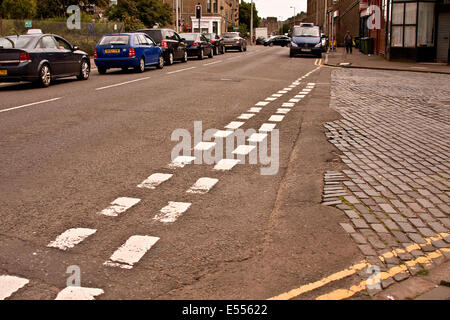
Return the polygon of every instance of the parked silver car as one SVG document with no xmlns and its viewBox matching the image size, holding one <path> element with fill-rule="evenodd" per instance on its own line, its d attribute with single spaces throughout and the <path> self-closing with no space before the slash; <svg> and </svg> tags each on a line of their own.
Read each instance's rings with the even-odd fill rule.
<svg viewBox="0 0 450 320">
<path fill-rule="evenodd" d="M 222 35 L 224 40 L 224 46 L 226 51 L 231 50 L 239 50 L 240 52 L 247 51 L 247 43 L 246 39 L 242 38 L 239 33 L 240 32 L 227 32 Z"/>
</svg>

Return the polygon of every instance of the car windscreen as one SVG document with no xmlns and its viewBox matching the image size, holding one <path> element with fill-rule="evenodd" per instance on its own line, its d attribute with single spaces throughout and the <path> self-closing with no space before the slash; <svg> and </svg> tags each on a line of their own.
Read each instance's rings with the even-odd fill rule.
<svg viewBox="0 0 450 320">
<path fill-rule="evenodd" d="M 211 34 L 204 34 L 205 37 L 209 40 L 210 40 L 215 38 L 215 35 Z"/>
<path fill-rule="evenodd" d="M 99 45 L 128 45 L 130 40 L 130 36 L 126 35 L 114 35 L 110 36 L 104 36 L 99 43 Z"/>
<path fill-rule="evenodd" d="M 144 30 L 140 32 L 142 32 L 145 33 L 157 43 L 160 43 L 162 41 L 163 35 L 162 36 L 163 31 L 159 30 Z"/>
<path fill-rule="evenodd" d="M 223 36 L 223 38 L 232 38 L 239 37 L 239 34 L 237 33 L 224 33 Z"/>
<path fill-rule="evenodd" d="M 293 34 L 294 37 L 320 37 L 320 33 L 319 28 L 309 27 L 300 27 L 294 29 Z"/>
<path fill-rule="evenodd" d="M 182 34 L 182 37 L 188 41 L 197 41 L 198 39 L 198 35 L 196 34 L 184 33 L 186 34 Z"/>
<path fill-rule="evenodd" d="M 33 36 L 21 35 L 19 36 L 13 36 L 0 38 L 0 48 L 19 48 L 19 49 L 27 47 L 35 37 Z"/>
</svg>

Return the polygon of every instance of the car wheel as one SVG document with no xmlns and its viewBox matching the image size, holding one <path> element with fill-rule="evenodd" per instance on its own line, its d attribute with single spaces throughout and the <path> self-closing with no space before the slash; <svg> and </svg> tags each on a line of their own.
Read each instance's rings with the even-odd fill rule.
<svg viewBox="0 0 450 320">
<path fill-rule="evenodd" d="M 102 67 L 98 67 L 98 73 L 102 75 L 106 74 L 107 70 L 107 69 Z"/>
<path fill-rule="evenodd" d="M 270 43 L 269 46 L 272 47 L 275 45 L 272 43 Z"/>
<path fill-rule="evenodd" d="M 159 62 L 157 66 L 158 69 L 163 69 L 164 67 L 164 59 L 162 55 L 159 57 Z"/>
<path fill-rule="evenodd" d="M 40 86 L 43 87 L 47 87 L 50 85 L 51 81 L 51 73 L 50 68 L 48 64 L 43 64 L 40 69 L 39 72 L 39 79 L 38 81 Z"/>
<path fill-rule="evenodd" d="M 203 48 L 200 52 L 199 56 L 198 57 L 199 60 L 203 60 L 204 58 L 204 53 Z"/>
<path fill-rule="evenodd" d="M 222 54 L 225 54 L 226 52 L 225 48 L 226 47 L 222 46 Z"/>
<path fill-rule="evenodd" d="M 239 48 L 239 52 L 243 52 L 243 49 L 242 44 Z"/>
<path fill-rule="evenodd" d="M 80 80 L 88 80 L 90 75 L 90 67 L 88 62 L 86 61 L 88 60 L 83 59 L 80 66 L 80 75 L 77 76 L 77 79 Z"/>
<path fill-rule="evenodd" d="M 139 63 L 139 66 L 137 67 L 135 67 L 135 71 L 141 73 L 143 73 L 145 70 L 145 60 L 142 56 Z"/>
<path fill-rule="evenodd" d="M 170 52 L 169 55 L 167 62 L 168 65 L 173 65 L 174 61 L 174 56 L 172 52 Z"/>
<path fill-rule="evenodd" d="M 185 63 L 188 61 L 188 55 L 186 50 L 184 53 L 183 59 L 181 60 L 184 64 Z"/>
<path fill-rule="evenodd" d="M 291 50 L 290 55 L 291 58 L 295 56 L 293 52 Z"/>
<path fill-rule="evenodd" d="M 210 54 L 209 53 L 208 58 L 213 58 L 215 53 L 214 52 L 214 51 L 211 47 Z"/>
<path fill-rule="evenodd" d="M 247 51 L 247 47 L 245 46 L 244 48 L 244 52 L 246 52 Z"/>
</svg>

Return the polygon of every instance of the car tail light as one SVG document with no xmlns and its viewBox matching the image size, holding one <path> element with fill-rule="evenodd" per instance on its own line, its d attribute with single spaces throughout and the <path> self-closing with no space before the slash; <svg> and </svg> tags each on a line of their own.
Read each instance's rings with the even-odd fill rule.
<svg viewBox="0 0 450 320">
<path fill-rule="evenodd" d="M 233 39 L 236 41 L 240 41 L 240 39 L 238 38 Z"/>
<path fill-rule="evenodd" d="M 129 57 L 135 57 L 136 56 L 135 49 L 134 48 L 130 48 L 129 51 Z"/>
<path fill-rule="evenodd" d="M 96 50 L 95 48 L 94 53 L 94 57 L 95 59 L 98 58 L 97 48 Z"/>
<path fill-rule="evenodd" d="M 168 48 L 168 44 L 166 40 L 162 40 L 160 46 L 162 48 Z"/>
<path fill-rule="evenodd" d="M 198 42 L 195 42 L 191 45 L 194 47 L 198 47 L 199 46 Z"/>
<path fill-rule="evenodd" d="M 213 40 L 209 41 L 213 44 L 215 43 L 215 40 Z"/>
<path fill-rule="evenodd" d="M 19 62 L 31 62 L 31 57 L 29 53 L 27 52 L 22 52 L 24 53 L 20 53 L 19 60 Z"/>
</svg>

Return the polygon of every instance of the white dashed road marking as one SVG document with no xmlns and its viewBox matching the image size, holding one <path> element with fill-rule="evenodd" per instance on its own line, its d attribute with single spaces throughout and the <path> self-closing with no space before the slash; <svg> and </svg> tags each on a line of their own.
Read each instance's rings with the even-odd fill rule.
<svg viewBox="0 0 450 320">
<path fill-rule="evenodd" d="M 214 135 L 214 137 L 219 138 L 226 138 L 232 134 L 233 134 L 233 131 L 225 130 L 221 130 L 217 131 Z"/>
<path fill-rule="evenodd" d="M 263 141 L 267 138 L 267 134 L 263 133 L 254 133 L 249 137 L 248 141 L 251 142 L 259 143 Z"/>
<path fill-rule="evenodd" d="M 238 118 L 238 119 L 243 120 L 247 120 L 253 117 L 255 115 L 253 114 L 243 113 L 245 114 L 241 114 Z"/>
<path fill-rule="evenodd" d="M 232 159 L 222 159 L 215 165 L 214 170 L 223 171 L 228 171 L 230 170 L 240 162 L 240 160 Z"/>
<path fill-rule="evenodd" d="M 128 84 L 149 79 L 151 77 L 143 77 L 145 78 L 141 78 L 133 80 L 120 83 L 103 87 L 97 88 L 94 90 L 98 91 L 106 89 L 111 88 Z"/>
<path fill-rule="evenodd" d="M 264 100 L 272 102 L 270 101 L 274 101 L 278 98 L 271 97 L 269 97 Z"/>
<path fill-rule="evenodd" d="M 93 234 L 97 231 L 96 229 L 82 228 L 73 228 L 67 230 L 56 238 L 56 239 L 48 244 L 47 247 L 57 248 L 64 251 L 75 246 L 83 241 L 88 237 Z"/>
<path fill-rule="evenodd" d="M 200 194 L 204 194 L 208 193 L 219 180 L 214 178 L 210 178 L 205 177 L 198 179 L 196 183 L 188 190 L 187 189 L 187 193 Z"/>
<path fill-rule="evenodd" d="M 286 116 L 280 115 L 272 115 L 268 120 L 268 121 L 277 122 L 281 122 L 284 118 Z"/>
<path fill-rule="evenodd" d="M 14 110 L 22 108 L 24 108 L 32 106 L 46 103 L 56 101 L 62 99 L 62 97 L 57 97 L 59 98 L 55 98 L 47 100 L 36 102 L 19 106 L 11 108 L 0 110 L 0 113 Z"/>
<path fill-rule="evenodd" d="M 282 107 L 294 107 L 295 105 L 295 103 L 284 103 L 283 102 Z"/>
<path fill-rule="evenodd" d="M 282 114 L 286 114 L 290 111 L 292 110 L 288 108 L 278 108 L 276 113 Z"/>
<path fill-rule="evenodd" d="M 301 100 L 299 99 L 297 99 L 293 98 L 295 99 L 290 99 L 289 102 L 296 103 L 297 103 Z"/>
<path fill-rule="evenodd" d="M 163 208 L 161 209 L 160 213 L 156 215 L 153 219 L 159 221 L 163 223 L 171 223 L 175 222 L 178 218 L 180 216 L 185 212 L 188 210 L 191 205 L 191 203 L 178 202 L 169 202 L 169 204 Z"/>
<path fill-rule="evenodd" d="M 248 112 L 251 112 L 258 113 L 263 109 L 258 107 L 257 107 L 253 107 L 249 109 Z"/>
<path fill-rule="evenodd" d="M 227 129 L 237 129 L 242 126 L 245 122 L 231 122 L 226 126 L 224 127 Z"/>
<path fill-rule="evenodd" d="M 169 164 L 169 168 L 182 168 L 187 164 L 188 164 L 192 163 L 195 159 L 195 157 L 191 156 L 179 156 L 173 160 L 171 164 Z"/>
<path fill-rule="evenodd" d="M 104 293 L 103 289 L 79 287 L 71 286 L 70 287 L 66 287 L 66 288 L 59 292 L 55 300 L 94 300 L 96 296 L 98 296 Z"/>
<path fill-rule="evenodd" d="M 256 148 L 255 146 L 245 145 L 240 145 L 232 152 L 233 154 L 242 155 L 248 155 L 250 152 Z"/>
<path fill-rule="evenodd" d="M 260 127 L 259 131 L 262 132 L 269 132 L 273 131 L 273 130 L 276 126 L 276 124 L 266 123 L 265 123 Z"/>
<path fill-rule="evenodd" d="M 269 104 L 271 102 L 260 101 L 262 102 L 258 102 L 255 106 L 265 106 Z"/>
<path fill-rule="evenodd" d="M 216 143 L 212 142 L 199 142 L 194 148 L 194 150 L 201 151 L 207 151 L 215 147 Z"/>
<path fill-rule="evenodd" d="M 195 69 L 197 67 L 191 67 L 189 68 L 182 69 L 175 71 L 169 72 L 166 74 L 173 74 L 189 70 Z"/>
<path fill-rule="evenodd" d="M 159 185 L 173 177 L 173 174 L 171 174 L 155 173 L 150 176 L 140 184 L 136 187 L 141 188 L 156 189 Z"/>
<path fill-rule="evenodd" d="M 107 216 L 117 217 L 119 214 L 123 213 L 141 201 L 140 199 L 124 197 L 120 197 L 113 201 L 109 207 L 101 211 L 100 214 Z"/>
<path fill-rule="evenodd" d="M 27 279 L 22 278 L 14 276 L 4 275 L 0 275 L 0 300 L 3 300 L 9 297 L 14 293 L 29 283 L 29 280 Z"/>
<path fill-rule="evenodd" d="M 145 254 L 160 238 L 151 236 L 134 235 L 129 238 L 124 245 L 117 249 L 109 259 L 103 264 L 107 266 L 118 267 L 126 269 L 131 269 L 135 263 L 139 262 L 140 260 Z"/>
</svg>

